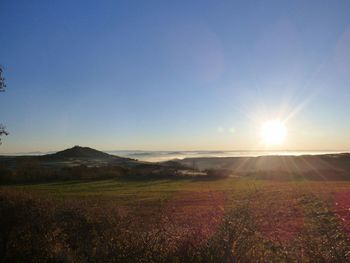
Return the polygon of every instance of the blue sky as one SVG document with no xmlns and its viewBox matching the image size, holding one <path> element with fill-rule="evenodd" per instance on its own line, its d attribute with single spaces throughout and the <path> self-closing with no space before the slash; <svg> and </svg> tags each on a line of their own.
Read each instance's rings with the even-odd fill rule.
<svg viewBox="0 0 350 263">
<path fill-rule="evenodd" d="M 350 1 L 123 1 L 27 1 L 1 0 L 0 5 L 0 62 L 5 68 L 8 90 L 0 95 L 0 119 L 8 128 L 10 135 L 4 138 L 0 149 L 1 153 L 58 150 L 77 144 L 105 150 L 128 149 L 166 150 L 246 150 L 262 148 L 259 130 L 262 124 L 271 119 L 280 119 L 287 122 L 288 140 L 277 149 L 334 150 L 350 150 Z"/>
</svg>

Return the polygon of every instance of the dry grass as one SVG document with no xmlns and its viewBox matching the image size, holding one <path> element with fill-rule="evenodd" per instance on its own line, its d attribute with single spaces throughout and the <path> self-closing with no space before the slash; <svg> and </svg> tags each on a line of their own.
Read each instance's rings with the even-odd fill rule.
<svg viewBox="0 0 350 263">
<path fill-rule="evenodd" d="M 184 180 L 174 181 L 162 180 L 147 182 L 106 181 L 58 183 L 1 187 L 0 193 L 1 257 L 6 261 L 45 262 L 208 262 L 350 262 L 349 207 L 349 198 L 350 184 L 346 182 L 320 182 L 294 181 L 286 182 L 258 181 L 239 179 L 226 179 L 215 181 L 196 181 Z"/>
</svg>

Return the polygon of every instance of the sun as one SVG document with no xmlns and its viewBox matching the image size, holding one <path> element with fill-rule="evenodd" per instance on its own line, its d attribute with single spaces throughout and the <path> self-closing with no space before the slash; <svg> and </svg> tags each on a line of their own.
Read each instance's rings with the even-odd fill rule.
<svg viewBox="0 0 350 263">
<path fill-rule="evenodd" d="M 282 121 L 276 120 L 271 120 L 264 123 L 261 128 L 261 134 L 262 142 L 267 146 L 276 146 L 281 145 L 286 141 L 287 133 L 287 129 L 285 125 Z"/>
</svg>

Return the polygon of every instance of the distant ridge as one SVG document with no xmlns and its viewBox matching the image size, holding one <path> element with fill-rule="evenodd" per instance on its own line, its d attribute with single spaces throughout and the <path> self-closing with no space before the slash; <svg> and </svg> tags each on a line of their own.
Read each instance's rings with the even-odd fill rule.
<svg viewBox="0 0 350 263">
<path fill-rule="evenodd" d="M 75 146 L 70 148 L 50 154 L 34 157 L 43 163 L 52 164 L 58 164 L 65 165 L 69 163 L 76 165 L 78 164 L 82 164 L 90 166 L 113 165 L 127 166 L 127 167 L 136 165 L 139 163 L 137 160 L 125 157 L 121 157 L 114 155 L 109 154 L 89 147 Z"/>
<path fill-rule="evenodd" d="M 44 155 L 43 157 L 52 159 L 56 159 L 77 158 L 88 158 L 105 159 L 118 158 L 122 158 L 120 157 L 114 156 L 101 151 L 96 150 L 89 147 L 74 146 L 74 147 L 67 149 L 51 154 Z"/>
</svg>

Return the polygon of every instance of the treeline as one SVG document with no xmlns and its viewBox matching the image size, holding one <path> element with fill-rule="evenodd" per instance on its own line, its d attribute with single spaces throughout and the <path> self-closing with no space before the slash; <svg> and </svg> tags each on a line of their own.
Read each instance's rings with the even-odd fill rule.
<svg viewBox="0 0 350 263">
<path fill-rule="evenodd" d="M 112 179 L 139 180 L 162 179 L 177 179 L 190 178 L 198 180 L 217 180 L 232 177 L 252 178 L 255 179 L 284 181 L 295 180 L 302 180 L 337 181 L 350 180 L 350 171 L 344 170 L 327 169 L 308 171 L 269 171 L 265 170 L 245 171 L 237 171 L 230 169 L 209 169 L 202 171 L 191 169 L 175 162 L 169 162 L 156 164 L 146 163 L 141 163 L 132 167 L 125 167 L 114 165 L 108 165 L 97 167 L 92 167 L 85 165 L 66 166 L 52 165 L 44 165 L 35 159 L 29 159 L 29 158 L 12 165 L 4 164 L 0 164 L 0 183 L 5 184 L 10 183 L 22 183 L 43 182 L 69 180 L 93 180 Z"/>
<path fill-rule="evenodd" d="M 15 169 L 11 169 L 4 167 L 0 167 L 0 183 L 19 183 L 36 182 L 47 181 L 68 180 L 87 179 L 85 180 L 94 179 L 106 179 L 121 176 L 125 174 L 125 169 L 120 167 L 88 167 L 84 165 L 77 166 L 73 167 L 53 168 L 42 166 L 37 166 L 30 165 L 26 166 L 22 166 Z"/>
<path fill-rule="evenodd" d="M 184 176 L 179 171 L 179 167 L 148 164 L 141 164 L 137 166 L 128 168 L 117 166 L 113 166 L 89 167 L 85 165 L 72 166 L 68 167 L 46 166 L 42 165 L 38 162 L 32 161 L 24 162 L 13 168 L 10 168 L 0 164 L 0 183 L 21 183 L 42 182 L 66 180 L 94 180 L 111 179 L 115 178 L 133 180 L 159 179 L 164 178 L 181 178 Z"/>
</svg>

